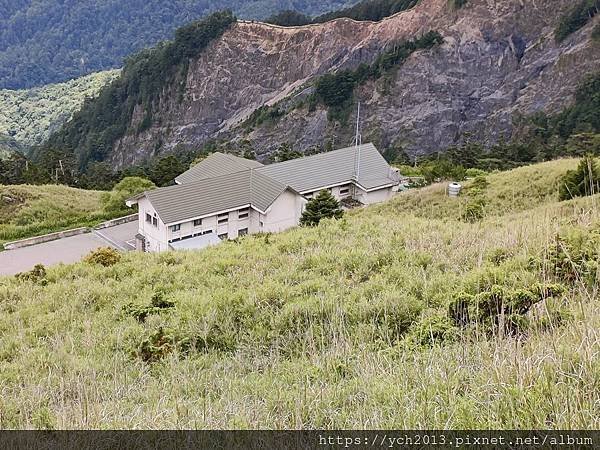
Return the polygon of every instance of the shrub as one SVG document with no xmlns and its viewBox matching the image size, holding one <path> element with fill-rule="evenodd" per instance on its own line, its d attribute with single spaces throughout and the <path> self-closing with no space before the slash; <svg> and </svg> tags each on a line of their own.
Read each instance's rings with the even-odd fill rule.
<svg viewBox="0 0 600 450">
<path fill-rule="evenodd" d="M 595 194 L 600 192 L 600 168 L 595 160 L 592 156 L 588 155 L 583 158 L 576 169 L 566 173 L 562 179 L 559 191 L 559 200 L 567 200 L 576 197 L 587 196 Z"/>
<path fill-rule="evenodd" d="M 160 290 L 153 294 L 150 305 L 144 305 L 142 306 L 131 303 L 125 306 L 123 309 L 125 313 L 132 316 L 139 322 L 144 322 L 149 315 L 158 314 L 164 310 L 175 308 L 175 303 L 169 300 L 165 299 L 165 295 L 164 291 Z"/>
<path fill-rule="evenodd" d="M 96 265 L 100 265 L 105 267 L 109 267 L 114 265 L 119 262 L 121 258 L 121 254 L 116 250 L 110 247 L 103 247 L 95 250 L 91 252 L 85 257 L 84 261 L 90 264 Z"/>
<path fill-rule="evenodd" d="M 101 199 L 104 212 L 111 214 L 115 214 L 131 212 L 131 210 L 126 206 L 125 201 L 130 198 L 145 191 L 156 187 L 154 183 L 147 179 L 139 177 L 125 177 L 116 185 L 114 187 L 111 192 L 104 193 Z"/>
<path fill-rule="evenodd" d="M 306 226 L 313 226 L 318 225 L 321 220 L 325 218 L 332 218 L 339 219 L 344 215 L 339 203 L 328 190 L 321 190 L 318 195 L 307 203 L 306 208 L 301 217 L 300 224 Z"/>
<path fill-rule="evenodd" d="M 474 178 L 479 176 L 483 176 L 487 175 L 487 172 L 483 170 L 475 168 L 470 168 L 466 169 L 465 174 L 467 178 Z"/>
<path fill-rule="evenodd" d="M 165 331 L 162 326 L 159 329 L 141 342 L 137 354 L 145 363 L 152 363 L 156 362 L 175 350 L 177 343 L 180 340 L 170 331 Z"/>
<path fill-rule="evenodd" d="M 472 197 L 466 205 L 464 209 L 461 214 L 461 219 L 466 222 L 474 223 L 481 220 L 485 215 L 485 209 L 487 202 L 485 198 L 481 195 L 477 195 Z"/>
<path fill-rule="evenodd" d="M 556 236 L 555 241 L 548 250 L 549 260 L 553 267 L 555 275 L 561 280 L 566 282 L 573 283 L 579 280 L 592 286 L 597 281 L 598 273 L 600 269 L 600 228 L 597 226 L 591 229 L 573 228 L 566 229 Z"/>
<path fill-rule="evenodd" d="M 431 312 L 427 314 L 423 314 L 417 323 L 412 326 L 407 337 L 408 342 L 416 346 L 421 346 L 430 347 L 436 344 L 443 344 L 455 341 L 458 336 L 458 329 L 452 321 L 447 315 Z"/>
<path fill-rule="evenodd" d="M 494 285 L 487 290 L 474 295 L 463 292 L 455 295 L 449 306 L 448 316 L 456 326 L 463 327 L 473 324 L 481 325 L 485 331 L 494 333 L 499 330 L 512 335 L 523 332 L 527 327 L 527 320 L 525 316 L 533 305 L 548 298 L 558 296 L 566 290 L 565 286 L 558 284 L 540 285 L 538 284 L 529 289 L 513 289 L 498 285 Z"/>
<path fill-rule="evenodd" d="M 44 265 L 40 264 L 36 264 L 31 271 L 24 272 L 16 274 L 15 278 L 20 281 L 30 281 L 34 283 L 46 284 L 47 280 L 46 279 L 46 269 Z"/>
</svg>

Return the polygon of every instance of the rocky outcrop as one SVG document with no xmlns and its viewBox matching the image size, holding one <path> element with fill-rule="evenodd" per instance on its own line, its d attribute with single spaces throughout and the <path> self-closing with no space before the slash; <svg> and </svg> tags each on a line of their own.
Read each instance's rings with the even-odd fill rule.
<svg viewBox="0 0 600 450">
<path fill-rule="evenodd" d="M 375 23 L 340 19 L 323 24 L 286 28 L 254 22 L 238 22 L 191 63 L 183 91 L 174 86 L 163 93 L 152 127 L 142 133 L 130 133 L 116 143 L 111 159 L 116 168 L 183 146 L 196 148 L 211 139 L 249 139 L 259 155 L 266 155 L 281 143 L 288 142 L 298 151 L 329 142 L 334 146 L 350 143 L 353 134 L 352 126 L 329 121 L 325 109 L 294 108 L 274 123 L 265 124 L 250 131 L 239 125 L 258 107 L 292 99 L 310 86 L 316 76 L 343 68 L 352 68 L 363 62 L 370 62 L 389 45 L 435 30 L 444 35 L 445 43 L 433 49 L 415 53 L 392 75 L 360 87 L 355 94 L 362 104 L 362 139 L 374 140 L 381 148 L 399 144 L 410 154 L 424 154 L 446 149 L 468 134 L 488 143 L 511 135 L 515 117 L 541 111 L 556 111 L 568 104 L 580 80 L 587 74 L 600 69 L 600 45 L 590 39 L 592 23 L 559 44 L 554 42 L 553 31 L 562 12 L 571 4 L 570 0 L 472 0 L 457 12 L 450 9 L 447 0 L 422 0 L 417 7 Z M 134 131 L 141 114 L 137 114 L 129 128 Z"/>
</svg>

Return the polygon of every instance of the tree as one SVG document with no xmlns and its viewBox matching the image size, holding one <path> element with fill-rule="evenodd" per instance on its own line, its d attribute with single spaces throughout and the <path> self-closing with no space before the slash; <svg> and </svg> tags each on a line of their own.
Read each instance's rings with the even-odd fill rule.
<svg viewBox="0 0 600 450">
<path fill-rule="evenodd" d="M 576 170 L 568 171 L 564 176 L 561 182 L 559 193 L 559 198 L 561 201 L 577 197 L 587 196 L 596 194 L 600 192 L 600 168 L 592 155 L 586 155 L 580 162 Z"/>
<path fill-rule="evenodd" d="M 339 219 L 344 215 L 339 203 L 328 190 L 323 190 L 318 193 L 318 195 L 307 203 L 306 208 L 301 217 L 300 224 L 304 226 L 313 226 L 318 225 L 321 219 L 328 218 L 332 218 Z"/>
<path fill-rule="evenodd" d="M 108 190 L 112 188 L 118 179 L 118 174 L 114 172 L 109 164 L 105 162 L 94 162 L 89 165 L 86 172 L 81 177 L 79 183 L 80 186 L 85 189 Z"/>
<path fill-rule="evenodd" d="M 279 147 L 275 153 L 274 158 L 276 162 L 281 162 L 299 158 L 304 155 L 300 152 L 292 149 L 292 147 L 287 143 L 282 143 Z"/>
<path fill-rule="evenodd" d="M 126 214 L 129 211 L 124 202 L 128 199 L 147 190 L 152 189 L 156 187 L 152 181 L 139 177 L 126 177 L 117 184 L 114 187 L 112 191 L 104 193 L 101 199 L 104 211 L 112 215 L 116 215 L 120 213 Z"/>
<path fill-rule="evenodd" d="M 183 172 L 188 169 L 175 155 L 170 155 L 159 159 L 152 165 L 149 171 L 149 178 L 158 186 L 165 186 L 174 184 L 174 179 Z"/>
</svg>

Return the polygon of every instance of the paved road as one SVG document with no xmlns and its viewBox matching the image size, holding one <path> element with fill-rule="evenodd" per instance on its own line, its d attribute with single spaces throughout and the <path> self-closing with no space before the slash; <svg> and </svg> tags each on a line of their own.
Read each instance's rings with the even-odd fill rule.
<svg viewBox="0 0 600 450">
<path fill-rule="evenodd" d="M 101 237 L 94 233 L 88 233 L 22 248 L 0 252 L 0 275 L 10 275 L 29 270 L 36 264 L 40 263 L 49 266 L 63 263 L 67 264 L 78 262 L 92 250 L 110 245 L 121 250 L 130 250 L 134 249 L 126 242 L 132 240 L 137 232 L 137 221 L 100 230 Z"/>
</svg>

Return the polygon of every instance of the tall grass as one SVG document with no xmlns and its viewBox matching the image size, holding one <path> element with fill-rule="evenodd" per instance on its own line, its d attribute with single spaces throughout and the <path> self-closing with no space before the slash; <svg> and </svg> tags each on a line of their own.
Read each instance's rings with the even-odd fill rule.
<svg viewBox="0 0 600 450">
<path fill-rule="evenodd" d="M 557 204 L 549 193 L 532 190 L 528 209 L 525 201 L 496 200 L 505 206 L 473 223 L 460 220 L 460 200 L 450 200 L 434 188 L 400 195 L 388 203 L 348 214 L 344 220 L 326 221 L 314 229 L 297 229 L 277 235 L 250 236 L 203 251 L 160 254 L 127 254 L 109 268 L 86 263 L 52 268 L 41 280 L 0 279 L 0 427 L 31 428 L 493 428 L 596 428 L 600 427 L 598 277 L 584 278 L 576 254 L 567 249 L 576 275 L 572 283 L 557 277 L 551 252 L 566 228 L 581 230 L 582 236 L 592 236 L 600 220 L 596 196 Z M 566 293 L 537 303 L 526 316 L 527 326 L 513 336 L 479 323 L 462 329 L 449 322 L 448 307 L 458 292 L 477 294 L 496 286 L 521 292 L 538 283 L 563 283 Z M 494 174 L 485 195 L 508 189 Z M 450 205 L 435 219 L 428 218 L 433 204 Z M 506 174 L 519 179 L 525 172 Z"/>
<path fill-rule="evenodd" d="M 6 186 L 0 185 L 0 244 L 11 241 L 66 229 L 93 225 L 112 217 L 102 211 L 100 199 L 102 192 L 77 189 L 59 185 L 31 186 L 30 185 Z"/>
</svg>

